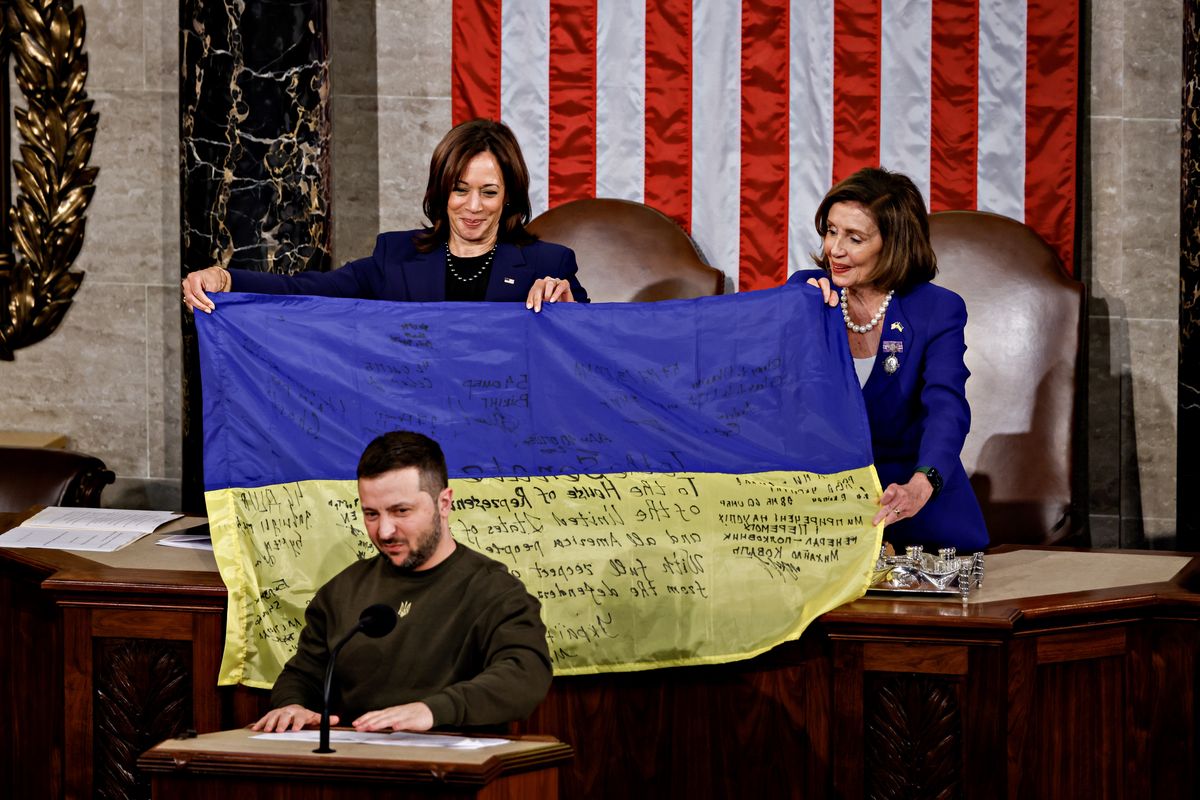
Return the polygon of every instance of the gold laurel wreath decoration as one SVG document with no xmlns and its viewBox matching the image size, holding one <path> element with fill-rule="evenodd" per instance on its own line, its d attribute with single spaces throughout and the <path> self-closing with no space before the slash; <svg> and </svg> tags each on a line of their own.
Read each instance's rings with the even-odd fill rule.
<svg viewBox="0 0 1200 800">
<path fill-rule="evenodd" d="M 58 327 L 83 279 L 83 271 L 69 271 L 83 244 L 86 209 L 93 196 L 98 168 L 88 166 L 99 120 L 84 89 L 89 59 L 83 51 L 86 25 L 83 11 L 68 0 L 6 0 L 3 22 L 3 47 L 12 55 L 16 82 L 29 108 L 14 109 L 17 130 L 21 136 L 20 159 L 12 164 L 19 192 L 9 214 L 11 236 L 18 258 L 0 264 L 0 307 L 6 314 L 0 318 L 0 359 L 12 360 L 16 349 L 38 343 Z"/>
</svg>

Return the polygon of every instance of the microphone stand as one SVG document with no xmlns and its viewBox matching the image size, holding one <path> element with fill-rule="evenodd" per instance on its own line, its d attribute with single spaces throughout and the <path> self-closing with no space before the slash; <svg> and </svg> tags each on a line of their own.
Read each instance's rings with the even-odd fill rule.
<svg viewBox="0 0 1200 800">
<path fill-rule="evenodd" d="M 361 621 L 335 645 L 328 662 L 324 681 L 322 713 L 320 725 L 319 740 L 319 747 L 312 752 L 322 754 L 335 752 L 330 746 L 330 700 L 332 680 L 336 658 L 343 646 L 356 634 L 362 629 Z"/>
<path fill-rule="evenodd" d="M 332 650 L 326 669 L 323 692 L 323 698 L 319 737 L 319 746 L 313 753 L 324 754 L 336 752 L 330 746 L 330 698 L 334 666 L 338 655 L 343 647 L 352 637 L 361 632 L 372 638 L 379 638 L 390 632 L 395 626 L 397 617 L 395 610 L 384 604 L 375 604 L 367 608 L 361 613 L 358 623 L 339 640 Z"/>
</svg>

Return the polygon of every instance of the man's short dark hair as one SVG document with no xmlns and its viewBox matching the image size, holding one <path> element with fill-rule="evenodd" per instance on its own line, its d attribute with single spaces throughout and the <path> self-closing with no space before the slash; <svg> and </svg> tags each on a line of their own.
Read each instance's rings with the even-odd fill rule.
<svg viewBox="0 0 1200 800">
<path fill-rule="evenodd" d="M 357 467 L 357 478 L 373 478 L 391 471 L 414 467 L 418 470 L 421 490 L 426 492 L 435 499 L 448 485 L 448 475 L 444 454 L 438 443 L 425 435 L 409 431 L 392 431 L 376 437 L 364 450 Z"/>
</svg>

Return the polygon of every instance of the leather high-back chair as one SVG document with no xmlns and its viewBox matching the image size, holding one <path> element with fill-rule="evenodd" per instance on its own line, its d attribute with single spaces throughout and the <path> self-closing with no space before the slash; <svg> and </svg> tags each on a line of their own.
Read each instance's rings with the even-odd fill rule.
<svg viewBox="0 0 1200 800">
<path fill-rule="evenodd" d="M 1032 229 L 1012 219 L 982 212 L 939 212 L 930 216 L 931 238 L 940 270 L 935 282 L 961 294 L 967 306 L 966 364 L 971 374 L 966 391 L 973 419 L 962 457 L 986 519 L 992 543 L 1056 543 L 1079 533 L 1084 520 L 1076 519 L 1073 492 L 1073 448 L 1077 410 L 1083 285 L 1065 274 L 1055 253 Z"/>
<path fill-rule="evenodd" d="M 34 505 L 47 506 L 98 507 L 103 488 L 115 480 L 115 474 L 106 468 L 104 462 L 93 456 L 67 450 L 44 448 L 0 447 L 0 512 L 21 512 Z"/>
<path fill-rule="evenodd" d="M 610 302 L 692 298 L 723 293 L 724 274 L 705 263 L 692 240 L 675 222 L 660 212 L 642 203 L 614 199 L 590 198 L 571 201 L 541 214 L 529 224 L 528 229 L 544 240 L 564 245 L 574 250 L 579 266 L 579 279 L 593 301 Z"/>
</svg>

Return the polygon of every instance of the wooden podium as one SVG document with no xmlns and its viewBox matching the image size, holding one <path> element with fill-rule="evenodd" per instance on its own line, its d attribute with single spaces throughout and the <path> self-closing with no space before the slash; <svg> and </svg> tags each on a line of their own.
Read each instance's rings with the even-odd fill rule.
<svg viewBox="0 0 1200 800">
<path fill-rule="evenodd" d="M 152 797 L 179 800 L 208 800 L 214 797 L 259 798 L 274 800 L 317 800 L 336 796 L 340 800 L 395 800 L 445 798 L 485 798 L 489 800 L 553 800 L 558 797 L 558 766 L 572 760 L 573 748 L 550 737 L 507 738 L 501 745 L 469 750 L 446 747 L 396 746 L 334 741 L 335 753 L 315 754 L 313 742 L 259 738 L 246 728 L 165 741 L 140 756 L 138 767 L 151 781 Z"/>
</svg>

